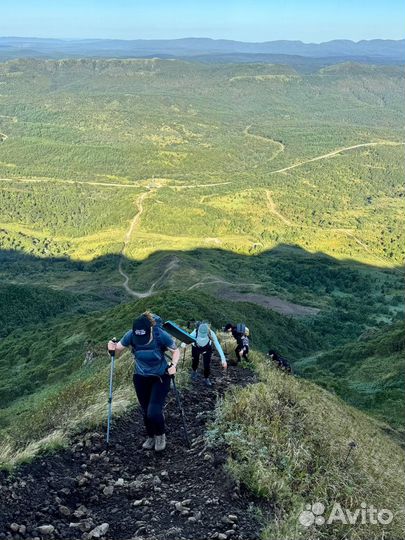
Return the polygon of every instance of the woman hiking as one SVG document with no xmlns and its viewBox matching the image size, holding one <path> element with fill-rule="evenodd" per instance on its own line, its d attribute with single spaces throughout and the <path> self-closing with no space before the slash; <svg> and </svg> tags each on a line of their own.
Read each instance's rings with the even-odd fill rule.
<svg viewBox="0 0 405 540">
<path fill-rule="evenodd" d="M 234 326 L 232 323 L 227 323 L 224 328 L 224 332 L 232 335 L 236 341 L 237 345 L 235 349 L 236 361 L 237 363 L 243 359 L 248 360 L 248 355 L 250 347 L 249 334 L 250 334 L 249 330 L 244 323 L 240 323 Z"/>
<path fill-rule="evenodd" d="M 197 373 L 200 357 L 202 354 L 203 360 L 204 372 L 203 370 L 205 384 L 210 387 L 212 383 L 210 379 L 210 364 L 214 345 L 220 357 L 222 366 L 225 370 L 227 367 L 227 362 L 223 350 L 214 331 L 210 327 L 209 323 L 205 322 L 198 322 L 196 328 L 190 335 L 192 337 L 196 340 L 192 347 L 192 370 L 191 377 L 193 381 L 197 380 L 198 375 Z"/>
<path fill-rule="evenodd" d="M 154 448 L 157 452 L 164 450 L 166 446 L 165 425 L 163 410 L 164 404 L 170 388 L 170 379 L 175 373 L 180 354 L 174 340 L 157 322 L 157 316 L 146 312 L 133 321 L 133 328 L 124 334 L 119 342 L 108 341 L 108 350 L 119 354 L 127 347 L 131 346 L 135 362 L 133 380 L 138 400 L 143 412 L 144 421 L 147 434 L 147 438 L 143 444 L 143 448 L 149 450 Z M 172 356 L 170 365 L 166 362 L 165 351 L 170 351 Z"/>
</svg>

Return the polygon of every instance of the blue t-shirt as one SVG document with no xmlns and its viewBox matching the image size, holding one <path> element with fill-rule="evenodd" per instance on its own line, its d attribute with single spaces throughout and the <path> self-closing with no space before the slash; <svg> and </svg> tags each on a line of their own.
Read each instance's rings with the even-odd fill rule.
<svg viewBox="0 0 405 540">
<path fill-rule="evenodd" d="M 161 328 L 156 326 L 153 329 L 153 338 L 150 343 L 143 346 L 134 346 L 132 340 L 132 330 L 127 331 L 120 341 L 123 346 L 127 347 L 131 346 L 135 361 L 135 373 L 139 375 L 150 376 L 161 376 L 166 372 L 167 366 L 167 362 L 164 353 L 167 349 L 177 349 L 174 338 Z"/>
</svg>

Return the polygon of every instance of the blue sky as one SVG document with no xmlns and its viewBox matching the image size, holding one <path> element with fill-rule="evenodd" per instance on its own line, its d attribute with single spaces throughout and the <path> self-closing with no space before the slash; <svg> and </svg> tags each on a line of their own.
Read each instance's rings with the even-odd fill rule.
<svg viewBox="0 0 405 540">
<path fill-rule="evenodd" d="M 405 0 L 253 0 L 249 1 L 211 0 L 198 1 L 194 0 L 49 0 L 0 0 L 0 36 L 61 37 L 81 38 L 86 37 L 134 39 L 143 38 L 147 39 L 191 37 L 206 37 L 232 39 L 246 41 L 269 41 L 279 39 L 296 39 L 308 42 L 319 42 L 339 38 L 356 40 L 378 38 L 400 39 L 405 37 Z"/>
</svg>

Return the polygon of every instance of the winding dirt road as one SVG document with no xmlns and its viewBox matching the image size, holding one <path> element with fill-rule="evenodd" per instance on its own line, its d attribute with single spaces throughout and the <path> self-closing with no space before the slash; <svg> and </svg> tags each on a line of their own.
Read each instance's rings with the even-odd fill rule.
<svg viewBox="0 0 405 540">
<path fill-rule="evenodd" d="M 146 197 L 150 194 L 152 190 L 143 193 L 137 198 L 136 203 L 138 210 L 131 222 L 129 227 L 125 234 L 124 239 L 123 246 L 120 253 L 120 258 L 118 266 L 118 271 L 124 279 L 122 286 L 128 294 L 138 299 L 146 297 L 150 295 L 149 291 L 145 292 L 141 292 L 135 291 L 129 286 L 129 277 L 127 273 L 123 270 L 123 264 L 125 257 L 125 252 L 128 245 L 131 239 L 134 230 L 139 222 L 144 209 L 143 204 Z"/>
<path fill-rule="evenodd" d="M 144 298 L 151 296 L 154 292 L 156 285 L 162 281 L 170 271 L 176 269 L 179 263 L 179 259 L 175 256 L 170 260 L 165 269 L 158 279 L 154 281 L 149 289 L 143 292 L 139 291 L 136 291 L 129 286 L 129 275 L 123 270 L 123 265 L 125 258 L 125 252 L 133 234 L 135 229 L 139 223 L 141 217 L 144 210 L 143 204 L 145 199 L 159 188 L 155 188 L 143 193 L 137 198 L 136 203 L 138 210 L 131 222 L 129 227 L 125 234 L 122 249 L 120 253 L 120 258 L 118 266 L 118 271 L 124 279 L 122 286 L 129 295 L 137 299 Z"/>
<path fill-rule="evenodd" d="M 382 145 L 393 146 L 397 146 L 404 145 L 405 143 L 401 142 L 381 141 L 382 142 L 377 142 L 363 143 L 355 145 L 349 147 L 341 148 L 323 155 L 312 158 L 274 171 L 270 171 L 270 174 L 280 173 L 302 166 L 306 164 L 325 159 L 327 159 L 344 152 L 359 148 L 370 147 Z"/>
<path fill-rule="evenodd" d="M 276 145 L 278 146 L 278 148 L 274 154 L 273 154 L 269 160 L 270 161 L 274 160 L 280 153 L 284 151 L 285 147 L 285 145 L 279 141 L 263 136 L 250 133 L 249 130 L 252 126 L 253 125 L 247 125 L 243 132 L 246 137 L 250 137 L 263 142 Z"/>
<path fill-rule="evenodd" d="M 290 221 L 278 211 L 274 202 L 272 198 L 271 193 L 270 191 L 266 191 L 267 200 L 268 204 L 267 205 L 269 209 L 270 212 L 277 217 L 286 224 L 286 225 L 291 226 L 293 225 L 291 221 Z"/>
</svg>

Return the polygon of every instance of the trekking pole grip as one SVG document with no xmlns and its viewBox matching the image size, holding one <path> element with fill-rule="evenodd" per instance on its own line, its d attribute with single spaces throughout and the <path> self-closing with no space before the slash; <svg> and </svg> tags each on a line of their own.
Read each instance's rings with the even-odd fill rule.
<svg viewBox="0 0 405 540">
<path fill-rule="evenodd" d="M 115 356 L 115 349 L 113 350 L 108 349 L 108 351 L 111 357 L 114 358 Z M 118 341 L 116 337 L 113 337 L 110 341 L 114 342 L 112 343 L 117 343 Z"/>
</svg>

